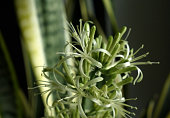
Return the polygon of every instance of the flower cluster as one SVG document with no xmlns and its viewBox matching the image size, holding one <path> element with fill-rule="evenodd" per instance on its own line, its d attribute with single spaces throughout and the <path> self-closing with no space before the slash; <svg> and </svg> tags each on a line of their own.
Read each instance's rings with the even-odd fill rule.
<svg viewBox="0 0 170 118">
<path fill-rule="evenodd" d="M 79 114 L 83 118 L 115 118 L 119 114 L 125 117 L 130 117 L 135 114 L 132 112 L 128 111 L 123 107 L 129 107 L 133 109 L 138 109 L 125 103 L 126 100 L 133 100 L 131 99 L 127 99 L 123 96 L 122 91 L 123 86 L 130 83 L 134 84 L 141 81 L 143 77 L 143 74 L 138 65 L 158 63 L 156 62 L 136 62 L 136 61 L 145 57 L 148 53 L 135 57 L 137 53 L 143 46 L 135 52 L 129 48 L 128 41 L 123 37 L 128 27 L 123 27 L 120 32 L 116 33 L 114 37 L 110 36 L 107 43 L 102 40 L 102 36 L 95 37 L 96 26 L 89 27 L 93 24 L 90 22 L 85 22 L 83 26 L 82 20 L 80 20 L 80 26 L 75 29 L 71 22 L 69 25 L 69 32 L 73 39 L 73 41 L 67 42 L 66 46 L 70 46 L 72 49 L 71 51 L 57 52 L 58 55 L 61 55 L 60 61 L 53 67 L 51 68 L 48 67 L 43 69 L 43 75 L 49 81 L 40 81 L 43 83 L 39 87 L 48 87 L 49 89 L 43 93 L 48 93 L 47 102 L 50 95 L 55 91 L 56 97 L 53 103 L 50 107 L 54 107 L 57 112 L 57 117 L 75 118 L 79 118 Z M 131 71 L 137 71 L 137 75 L 134 79 L 131 75 Z M 72 58 L 73 65 L 68 65 L 70 64 L 66 61 L 71 58 Z M 62 82 L 58 79 L 59 75 L 63 80 Z"/>
</svg>

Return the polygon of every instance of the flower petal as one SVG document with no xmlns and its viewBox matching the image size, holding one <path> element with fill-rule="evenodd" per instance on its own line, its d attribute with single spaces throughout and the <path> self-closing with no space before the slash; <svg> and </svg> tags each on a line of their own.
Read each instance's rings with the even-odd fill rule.
<svg viewBox="0 0 170 118">
<path fill-rule="evenodd" d="M 111 55 L 106 49 L 98 48 L 96 49 L 95 49 L 89 52 L 89 54 L 93 53 L 93 52 L 97 53 L 98 52 L 102 52 L 108 55 L 108 56 L 112 56 Z"/>
<path fill-rule="evenodd" d="M 81 75 L 86 78 L 90 78 L 84 73 L 83 67 L 83 64 L 84 58 L 81 58 L 79 65 L 79 70 Z"/>
<path fill-rule="evenodd" d="M 59 61 L 57 65 L 57 67 L 60 67 L 63 62 L 70 58 L 77 57 L 82 57 L 81 54 L 73 54 L 69 56 L 67 56 Z"/>
<path fill-rule="evenodd" d="M 91 57 L 89 56 L 87 56 L 83 58 L 86 58 L 88 62 L 89 62 L 95 66 L 97 66 L 99 68 L 103 67 L 102 66 L 102 64 L 98 61 L 97 61 Z"/>
<path fill-rule="evenodd" d="M 78 109 L 80 114 L 82 118 L 87 118 L 87 116 L 85 114 L 81 104 L 82 104 L 82 97 L 79 96 L 78 99 Z"/>
<path fill-rule="evenodd" d="M 98 77 L 96 78 L 91 80 L 86 83 L 83 87 L 84 90 L 87 86 L 92 85 L 103 80 L 103 78 L 102 77 Z"/>
<path fill-rule="evenodd" d="M 143 78 L 143 74 L 141 70 L 140 71 L 140 67 L 139 69 L 136 65 L 138 74 L 133 83 L 135 85 L 136 82 L 140 82 Z"/>
</svg>

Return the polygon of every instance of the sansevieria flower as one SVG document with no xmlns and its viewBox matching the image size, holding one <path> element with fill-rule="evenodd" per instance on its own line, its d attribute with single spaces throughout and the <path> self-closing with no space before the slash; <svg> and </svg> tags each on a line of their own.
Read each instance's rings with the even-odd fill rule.
<svg viewBox="0 0 170 118">
<path fill-rule="evenodd" d="M 128 27 L 123 27 L 120 32 L 116 33 L 115 37 L 109 36 L 107 44 L 103 41 L 101 36 L 95 37 L 95 33 L 96 29 L 95 25 L 91 22 L 85 22 L 83 26 L 82 20 L 80 20 L 80 26 L 75 29 L 72 23 L 68 24 L 69 28 L 69 32 L 73 40 L 69 42 L 67 42 L 66 47 L 69 45 L 73 50 L 62 52 L 57 52 L 57 55 L 61 55 L 59 60 L 54 67 L 45 67 L 42 72 L 42 74 L 47 80 L 41 81 L 41 84 L 34 88 L 43 87 L 48 87 L 47 91 L 42 92 L 42 94 L 48 94 L 46 102 L 50 107 L 56 109 L 56 117 L 63 118 L 116 118 L 119 114 L 126 118 L 131 117 L 136 114 L 127 110 L 123 107 L 129 107 L 133 109 L 138 109 L 132 106 L 125 103 L 125 101 L 130 100 L 135 100 L 136 98 L 131 99 L 127 99 L 123 96 L 122 91 L 123 86 L 130 83 L 134 84 L 141 81 L 143 77 L 143 74 L 138 65 L 149 64 L 156 64 L 159 62 L 135 62 L 148 55 L 148 53 L 135 57 L 137 53 L 143 46 L 134 52 L 129 46 L 127 40 L 123 38 L 123 37 Z M 52 104 L 48 104 L 48 99 L 53 92 L 57 94 Z M 134 79 L 131 75 L 131 71 L 137 71 L 137 75 Z M 60 82 L 55 75 L 59 75 L 63 78 L 64 82 Z M 68 65 L 67 60 L 72 57 L 73 65 Z M 91 28 L 90 25 L 94 25 Z"/>
</svg>

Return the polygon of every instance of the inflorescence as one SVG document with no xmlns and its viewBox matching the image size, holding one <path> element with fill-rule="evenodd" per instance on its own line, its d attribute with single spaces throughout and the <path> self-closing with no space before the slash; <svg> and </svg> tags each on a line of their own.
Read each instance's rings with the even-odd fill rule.
<svg viewBox="0 0 170 118">
<path fill-rule="evenodd" d="M 72 41 L 66 43 L 66 47 L 69 46 L 73 49 L 69 51 L 57 52 L 57 55 L 60 55 L 60 59 L 54 67 L 47 67 L 43 69 L 42 74 L 48 80 L 41 81 L 41 84 L 36 87 L 47 87 L 48 89 L 41 94 L 48 94 L 46 101 L 48 105 L 48 99 L 53 92 L 56 96 L 52 105 L 49 105 L 49 107 L 55 108 L 57 113 L 57 117 L 62 118 L 79 118 L 79 114 L 83 118 L 115 118 L 119 113 L 126 118 L 129 117 L 131 118 L 135 113 L 128 111 L 123 107 L 128 107 L 132 109 L 138 109 L 132 106 L 125 103 L 125 101 L 130 100 L 134 100 L 137 98 L 131 99 L 125 99 L 122 93 L 122 89 L 124 85 L 131 83 L 135 84 L 141 81 L 144 75 L 138 65 L 149 64 L 156 64 L 159 62 L 135 62 L 147 56 L 148 53 L 135 57 L 139 50 L 143 48 L 143 46 L 136 51 L 135 52 L 129 47 L 128 42 L 123 36 L 127 29 L 127 27 L 123 27 L 120 32 L 116 33 L 114 37 L 110 36 L 108 37 L 108 41 L 107 43 L 102 40 L 102 36 L 95 37 L 96 28 L 94 25 L 90 28 L 91 22 L 85 22 L 83 26 L 82 20 L 80 20 L 80 26 L 75 29 L 72 23 L 68 24 L 69 28 L 69 32 L 73 39 Z M 131 75 L 131 71 L 137 71 L 137 75 L 134 79 Z M 71 58 L 72 58 L 73 65 L 68 65 L 70 64 L 66 61 Z M 62 83 L 58 78 L 58 77 L 62 78 Z"/>
</svg>

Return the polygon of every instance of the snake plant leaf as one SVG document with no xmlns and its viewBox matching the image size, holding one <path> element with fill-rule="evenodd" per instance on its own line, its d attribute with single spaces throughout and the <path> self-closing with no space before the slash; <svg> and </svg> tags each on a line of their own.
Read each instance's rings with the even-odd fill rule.
<svg viewBox="0 0 170 118">
<path fill-rule="evenodd" d="M 149 102 L 148 106 L 147 106 L 145 111 L 144 111 L 140 117 L 141 118 L 160 118 L 162 117 L 169 118 L 169 105 L 168 107 L 169 103 L 170 91 L 169 92 L 170 88 L 170 74 L 169 74 L 167 79 L 165 80 L 164 85 L 160 94 L 159 98 L 157 99 L 155 99 L 154 95 L 153 97 Z"/>
<path fill-rule="evenodd" d="M 90 0 L 81 0 L 80 3 L 80 5 L 82 17 L 84 19 L 89 18 L 86 20 L 92 19 L 96 25 L 98 29 L 97 32 L 102 35 L 104 42 L 107 42 L 107 39 L 101 26 L 101 25 L 96 17 L 95 10 L 95 6 L 94 1 Z"/>
<path fill-rule="evenodd" d="M 2 115 L 3 118 L 9 118 L 7 117 L 13 118 L 18 117 L 20 118 L 24 116 L 33 117 L 33 112 L 29 109 L 31 108 L 28 103 L 25 96 L 22 91 L 19 85 L 16 73 L 14 67 L 13 63 L 6 45 L 1 33 L 0 34 L 0 58 L 1 56 L 0 61 L 1 59 L 0 68 L 1 87 L 0 94 L 0 111 Z M 21 113 L 24 112 L 25 112 L 25 114 Z"/>
<path fill-rule="evenodd" d="M 80 0 L 80 6 L 81 14 L 83 18 L 83 19 L 88 20 L 88 14 L 86 5 L 86 1 L 84 0 Z"/>
<path fill-rule="evenodd" d="M 112 27 L 115 33 L 116 31 L 117 33 L 118 29 L 117 22 L 115 17 L 114 10 L 113 9 L 111 0 L 102 0 L 105 8 L 110 19 L 111 25 L 112 23 Z"/>
<path fill-rule="evenodd" d="M 6 55 L 5 57 L 4 53 L 8 53 L 9 52 L 5 52 L 4 47 L 5 46 L 6 47 L 2 38 L 1 33 L 0 34 L 0 82 L 1 80 L 0 85 L 1 86 L 0 93 L 0 113 L 2 117 L 3 118 L 14 118 L 21 117 L 20 109 L 18 107 L 20 106 L 17 106 L 16 101 L 17 97 L 16 95 L 17 93 L 12 84 L 11 79 L 11 75 L 9 69 L 9 65 L 8 67 L 7 60 L 11 59 L 10 58 L 10 57 L 7 59 L 5 59 Z M 15 81 L 14 83 L 16 83 Z M 4 43 L 4 46 L 3 45 Z"/>
<path fill-rule="evenodd" d="M 167 105 L 169 104 L 170 92 L 170 74 L 169 74 L 164 84 L 160 97 L 158 102 L 155 108 L 155 110 L 153 114 L 153 118 L 158 118 L 166 114 L 167 116 L 167 118 L 169 117 L 169 107 Z"/>
<path fill-rule="evenodd" d="M 43 44 L 41 35 L 40 30 L 40 29 L 37 17 L 37 13 L 36 9 L 35 2 L 34 0 L 15 0 L 16 13 L 18 18 L 19 23 L 19 27 L 20 27 L 24 42 L 25 45 L 29 55 L 29 57 L 31 61 L 33 71 L 37 80 L 42 80 L 41 74 L 41 68 L 33 68 L 37 66 L 41 66 L 45 64 L 46 64 L 46 60 L 43 48 Z M 45 100 L 47 96 L 48 95 L 44 94 L 42 96 L 44 104 L 48 114 L 51 114 L 51 112 L 48 108 L 45 102 Z M 45 88 L 40 88 L 40 91 L 43 92 Z"/>
<path fill-rule="evenodd" d="M 45 1 L 40 0 L 36 0 L 36 4 L 38 17 L 37 17 L 39 22 L 41 37 L 42 37 L 43 47 L 44 54 L 46 58 L 47 63 L 47 66 L 50 66 L 55 65 L 56 61 L 59 61 L 59 55 L 55 55 L 53 54 L 59 51 L 63 52 L 71 49 L 70 48 L 68 45 L 65 49 L 65 42 L 69 41 L 69 33 L 65 30 L 69 29 L 67 27 L 66 15 L 64 7 L 64 1 L 62 0 L 43 0 Z M 66 75 L 64 79 L 58 74 L 54 74 L 56 73 L 54 69 L 53 71 L 53 75 L 51 79 L 55 79 L 53 80 L 57 81 L 57 79 L 62 83 L 66 80 L 68 83 L 73 84 L 73 82 L 71 79 L 71 75 L 67 76 Z M 68 57 L 67 61 L 60 61 L 63 66 L 65 67 L 66 64 L 64 63 L 69 63 L 71 66 L 72 64 L 69 58 Z M 57 105 L 59 117 L 60 116 L 66 117 L 65 112 L 62 115 L 60 109 Z M 50 99 L 54 99 L 56 95 L 53 93 L 52 92 L 49 98 L 52 98 Z M 60 71 L 61 71 L 61 67 L 57 69 Z M 52 113 L 53 116 L 55 116 L 55 113 Z M 51 100 L 49 99 L 49 101 L 50 102 Z M 52 103 L 48 103 L 51 104 L 53 104 Z M 68 75 L 68 70 L 67 73 Z"/>
<path fill-rule="evenodd" d="M 67 31 L 63 29 L 67 29 L 66 13 L 65 12 L 64 5 L 64 1 L 62 0 L 46 0 L 43 2 L 40 0 L 36 0 L 37 5 L 36 3 L 38 14 L 38 19 L 41 29 L 40 29 L 43 41 L 44 47 L 45 55 L 47 59 L 47 65 L 50 66 L 54 65 L 55 64 L 58 57 L 59 56 L 53 55 L 56 52 L 60 51 L 64 51 L 65 42 L 70 39 Z"/>
</svg>

